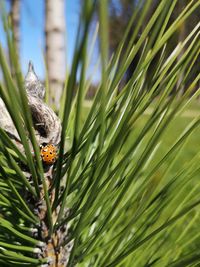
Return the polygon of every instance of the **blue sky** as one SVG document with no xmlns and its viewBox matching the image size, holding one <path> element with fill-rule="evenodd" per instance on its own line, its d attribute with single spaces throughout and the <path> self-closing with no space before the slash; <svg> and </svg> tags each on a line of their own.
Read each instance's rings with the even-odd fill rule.
<svg viewBox="0 0 200 267">
<path fill-rule="evenodd" d="M 44 63 L 43 59 L 44 45 L 45 38 L 44 40 L 44 6 L 45 0 L 21 0 L 22 5 L 21 14 L 21 42 L 20 53 L 22 69 L 25 74 L 27 70 L 28 61 L 31 60 L 33 61 L 38 76 L 42 79 L 44 78 Z M 79 0 L 65 0 L 65 12 L 67 31 L 67 59 L 69 66 L 72 59 L 73 53 L 73 49 L 75 41 L 78 24 L 80 11 L 80 7 Z M 5 39 L 2 27 L 0 24 L 0 40 L 5 48 Z"/>
</svg>

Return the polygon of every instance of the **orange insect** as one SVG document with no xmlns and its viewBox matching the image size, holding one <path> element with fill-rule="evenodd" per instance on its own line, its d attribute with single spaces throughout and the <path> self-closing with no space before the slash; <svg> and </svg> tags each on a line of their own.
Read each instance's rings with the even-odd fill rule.
<svg viewBox="0 0 200 267">
<path fill-rule="evenodd" d="M 57 159 L 57 149 L 55 145 L 51 144 L 48 144 L 44 146 L 40 146 L 40 155 L 42 159 L 43 162 L 48 165 L 51 165 L 55 163 Z"/>
</svg>

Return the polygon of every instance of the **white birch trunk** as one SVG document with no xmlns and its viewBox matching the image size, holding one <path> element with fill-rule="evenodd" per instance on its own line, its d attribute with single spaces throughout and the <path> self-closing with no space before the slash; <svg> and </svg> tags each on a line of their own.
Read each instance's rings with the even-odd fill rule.
<svg viewBox="0 0 200 267">
<path fill-rule="evenodd" d="M 58 110 L 59 108 L 60 99 L 62 94 L 65 77 L 66 57 L 65 27 L 64 0 L 45 0 L 45 12 L 46 16 L 45 25 L 46 47 L 46 57 L 47 67 L 49 82 L 50 94 L 50 98 L 51 104 L 55 105 Z"/>
</svg>

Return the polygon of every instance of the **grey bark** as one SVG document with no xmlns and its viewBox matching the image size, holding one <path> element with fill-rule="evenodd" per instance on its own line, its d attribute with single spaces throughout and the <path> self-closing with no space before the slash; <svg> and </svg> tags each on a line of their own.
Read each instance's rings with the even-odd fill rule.
<svg viewBox="0 0 200 267">
<path fill-rule="evenodd" d="M 43 143 L 58 145 L 60 141 L 61 124 L 59 119 L 52 109 L 43 102 L 43 100 L 45 93 L 45 89 L 35 73 L 32 63 L 30 61 L 29 65 L 29 69 L 27 74 L 25 78 L 25 86 L 27 93 L 28 101 L 32 116 L 33 120 L 36 138 L 39 146 Z M 13 137 L 13 141 L 22 149 L 21 145 L 19 146 L 19 136 L 11 118 L 1 98 L 0 100 L 0 127 L 4 129 L 9 135 Z"/>
<path fill-rule="evenodd" d="M 19 54 L 20 44 L 20 0 L 11 0 L 11 17 L 13 29 L 14 39 L 16 45 L 17 51 L 18 55 Z"/>
<path fill-rule="evenodd" d="M 34 71 L 32 63 L 29 63 L 29 70 L 25 78 L 25 86 L 27 93 L 29 104 L 31 111 L 37 139 L 39 144 L 46 143 L 50 143 L 56 145 L 58 145 L 60 141 L 61 126 L 59 118 L 57 116 L 53 110 L 43 102 L 43 100 L 45 93 L 45 89 L 41 82 L 39 80 L 37 76 Z"/>
<path fill-rule="evenodd" d="M 45 93 L 45 89 L 35 73 L 32 63 L 29 63 L 29 67 L 28 72 L 25 78 L 25 88 L 27 93 L 28 101 L 32 116 L 35 133 L 38 144 L 38 146 L 43 143 L 58 145 L 60 141 L 61 128 L 61 124 L 59 119 L 51 108 L 46 105 L 43 101 Z M 40 198 L 35 199 L 27 192 L 23 190 L 24 197 L 34 211 L 35 215 L 39 218 L 41 223 L 38 227 L 38 232 L 34 235 L 46 242 L 46 245 L 41 253 L 36 256 L 39 258 L 49 258 L 49 263 L 45 266 L 54 267 L 58 266 L 62 267 L 66 266 L 73 243 L 72 241 L 66 245 L 62 245 L 68 235 L 68 229 L 67 225 L 62 225 L 56 230 L 52 236 L 48 237 L 48 225 L 46 221 L 47 211 L 46 203 L 44 200 L 44 194 L 42 185 L 41 184 Z M 0 97 L 0 127 L 6 131 L 22 152 L 23 148 L 17 131 L 2 99 Z M 44 176 L 49 194 L 50 200 L 52 205 L 55 195 L 55 189 L 51 189 L 53 176 L 53 166 L 44 169 Z M 51 215 L 54 222 L 56 221 L 60 207 L 58 206 Z M 28 171 L 23 169 L 24 173 L 32 184 L 32 179 L 31 175 Z M 66 213 L 69 211 L 66 207 Z"/>
<path fill-rule="evenodd" d="M 45 26 L 46 48 L 46 57 L 47 67 L 49 82 L 50 94 L 50 98 L 51 104 L 55 105 L 56 108 L 59 109 L 59 105 L 65 79 L 66 55 L 65 29 L 65 20 L 64 11 L 65 9 L 64 4 L 64 0 L 45 0 Z"/>
</svg>

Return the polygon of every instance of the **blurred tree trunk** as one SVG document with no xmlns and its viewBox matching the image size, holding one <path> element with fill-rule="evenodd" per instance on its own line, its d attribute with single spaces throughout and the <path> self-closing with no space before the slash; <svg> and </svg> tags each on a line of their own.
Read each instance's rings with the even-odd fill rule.
<svg viewBox="0 0 200 267">
<path fill-rule="evenodd" d="M 10 0 L 10 17 L 12 25 L 13 35 L 13 40 L 15 44 L 16 49 L 15 51 L 18 58 L 18 62 L 20 62 L 20 14 L 21 4 L 20 0 Z M 13 65 L 13 61 L 10 54 L 9 55 L 9 60 L 11 72 L 13 79 L 16 79 L 16 70 Z"/>
<path fill-rule="evenodd" d="M 20 0 L 11 0 L 11 18 L 13 30 L 14 39 L 18 55 L 19 55 L 20 43 Z"/>
<path fill-rule="evenodd" d="M 184 40 L 186 36 L 186 22 L 184 21 L 180 26 L 178 30 L 178 43 L 182 43 Z M 184 92 L 184 86 L 181 86 L 181 88 L 179 88 L 184 78 L 184 74 L 182 71 L 179 75 L 179 78 L 176 85 L 176 89 L 179 90 L 179 94 L 182 95 Z M 180 14 L 186 4 L 186 1 L 184 0 L 178 2 L 176 13 L 177 11 L 177 17 L 179 13 Z M 178 61 L 180 61 L 185 52 L 185 48 L 184 47 L 177 58 Z"/>
<path fill-rule="evenodd" d="M 66 52 L 65 31 L 65 27 L 64 0 L 45 0 L 45 25 L 46 47 L 46 57 L 48 76 L 49 80 L 50 96 L 50 102 L 54 105 L 56 109 L 59 109 L 60 98 L 62 94 L 63 87 L 65 78 L 66 56 L 65 57 Z"/>
</svg>

